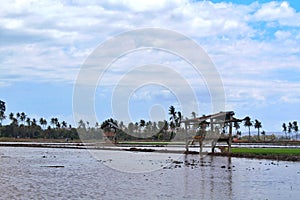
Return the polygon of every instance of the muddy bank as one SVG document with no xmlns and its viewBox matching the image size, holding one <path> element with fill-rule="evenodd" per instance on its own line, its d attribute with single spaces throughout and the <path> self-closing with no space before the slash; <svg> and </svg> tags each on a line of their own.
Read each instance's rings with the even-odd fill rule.
<svg viewBox="0 0 300 200">
<path fill-rule="evenodd" d="M 299 162 L 300 160 L 300 156 L 290 155 L 268 155 L 258 154 L 240 153 L 210 153 L 207 155 L 218 156 L 235 157 L 239 158 L 243 158 L 260 159 L 264 159 L 280 161 L 290 161 Z"/>
<path fill-rule="evenodd" d="M 50 148 L 55 148 L 78 149 L 89 149 L 102 150 L 123 151 L 144 152 L 165 153 L 188 154 L 199 154 L 199 152 L 195 151 L 188 151 L 188 152 L 180 150 L 175 150 L 169 149 L 159 150 L 151 148 L 140 148 L 136 147 L 126 148 L 115 148 L 115 146 L 104 146 L 90 145 L 86 146 L 85 144 L 81 143 L 58 144 L 36 143 L 0 143 L 0 146 L 17 147 L 27 147 Z M 241 153 L 204 153 L 203 155 L 219 156 L 228 157 L 246 158 L 257 159 L 264 159 L 280 161 L 289 161 L 300 162 L 300 155 L 289 155 L 263 154 Z"/>
</svg>

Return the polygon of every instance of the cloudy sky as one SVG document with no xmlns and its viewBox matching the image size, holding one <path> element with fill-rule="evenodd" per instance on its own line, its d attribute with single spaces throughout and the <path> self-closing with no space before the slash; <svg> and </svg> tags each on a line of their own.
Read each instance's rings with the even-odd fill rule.
<svg viewBox="0 0 300 200">
<path fill-rule="evenodd" d="M 0 13 L 0 99 L 5 101 L 7 106 L 6 114 L 24 111 L 31 118 L 46 118 L 57 117 L 74 125 L 73 112 L 73 93 L 80 70 L 88 58 L 100 45 L 126 31 L 152 27 L 171 30 L 186 36 L 199 44 L 210 58 L 219 74 L 224 88 L 226 110 L 234 110 L 237 117 L 244 118 L 247 114 L 253 119 L 259 119 L 267 132 L 280 131 L 282 123 L 300 119 L 300 4 L 296 1 L 276 1 L 222 0 L 206 1 L 170 0 L 132 1 L 128 0 L 96 1 L 51 0 L 47 1 L 19 0 L 1 2 Z M 114 116 L 121 120 L 123 115 L 114 114 L 121 105 L 125 105 L 129 115 L 134 122 L 141 118 L 154 120 L 165 117 L 166 108 L 170 105 L 175 105 L 178 110 L 185 106 L 184 117 L 190 117 L 193 110 L 199 115 L 212 113 L 211 92 L 204 77 L 196 73 L 188 62 L 174 54 L 156 49 L 146 49 L 140 51 L 130 52 L 115 60 L 95 87 L 95 113 L 98 121 Z M 136 85 L 129 96 L 124 87 L 133 81 Z M 153 84 L 145 84 L 132 80 L 152 79 L 157 81 Z M 179 87 L 186 83 L 187 85 L 181 89 L 171 89 Z M 194 94 L 196 101 L 188 101 Z M 91 102 L 87 98 L 85 103 Z"/>
</svg>

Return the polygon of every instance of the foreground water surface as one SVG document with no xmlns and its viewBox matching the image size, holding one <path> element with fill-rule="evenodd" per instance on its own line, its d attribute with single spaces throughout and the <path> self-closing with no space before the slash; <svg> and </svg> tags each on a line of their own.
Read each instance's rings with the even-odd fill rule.
<svg viewBox="0 0 300 200">
<path fill-rule="evenodd" d="M 300 194 L 300 163 L 264 160 L 255 160 L 239 158 L 235 158 L 188 155 L 136 152 L 75 149 L 45 148 L 11 147 L 0 147 L 0 199 L 298 199 Z"/>
</svg>

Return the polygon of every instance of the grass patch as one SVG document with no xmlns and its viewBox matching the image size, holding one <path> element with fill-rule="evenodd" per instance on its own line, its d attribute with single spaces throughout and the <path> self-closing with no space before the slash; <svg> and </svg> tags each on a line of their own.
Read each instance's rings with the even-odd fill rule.
<svg viewBox="0 0 300 200">
<path fill-rule="evenodd" d="M 182 142 L 165 142 L 151 141 L 147 142 L 149 141 L 127 141 L 125 142 L 118 142 L 118 144 L 123 144 L 127 145 L 125 144 L 132 145 L 172 145 L 170 144 L 174 145 L 176 145 L 185 144 Z"/>
<path fill-rule="evenodd" d="M 232 148 L 232 153 L 253 154 L 256 155 L 287 155 L 300 156 L 300 148 Z"/>
</svg>

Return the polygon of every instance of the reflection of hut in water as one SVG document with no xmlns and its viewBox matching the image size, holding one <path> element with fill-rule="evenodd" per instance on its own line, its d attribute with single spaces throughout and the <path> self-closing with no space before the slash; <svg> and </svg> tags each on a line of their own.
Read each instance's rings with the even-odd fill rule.
<svg viewBox="0 0 300 200">
<path fill-rule="evenodd" d="M 186 146 L 186 151 L 188 151 L 190 144 L 194 144 L 195 142 L 199 142 L 200 152 L 202 152 L 203 147 L 205 143 L 209 143 L 213 153 L 218 142 L 226 142 L 228 146 L 227 151 L 229 152 L 231 151 L 232 135 L 232 128 L 234 122 L 241 122 L 242 120 L 234 118 L 233 115 L 236 114 L 232 111 L 228 111 L 226 112 L 222 112 L 210 115 L 200 117 L 196 118 L 188 119 L 181 121 L 185 124 Z M 197 128 L 196 133 L 192 138 L 188 138 L 187 129 L 190 125 Z M 228 127 L 228 134 L 225 133 Z"/>
</svg>

